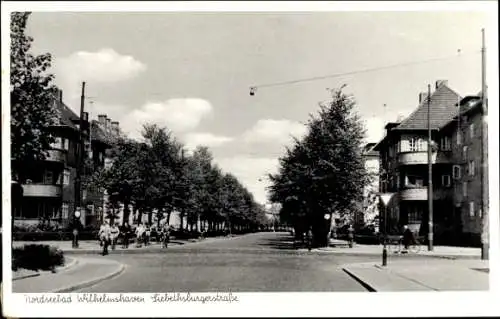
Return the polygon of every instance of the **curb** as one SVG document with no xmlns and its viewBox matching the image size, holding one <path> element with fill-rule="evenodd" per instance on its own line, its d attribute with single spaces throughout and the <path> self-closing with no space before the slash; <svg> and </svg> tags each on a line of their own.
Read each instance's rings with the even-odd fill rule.
<svg viewBox="0 0 500 319">
<path fill-rule="evenodd" d="M 364 281 L 359 277 L 352 272 L 350 271 L 346 268 L 342 268 L 343 271 L 359 283 L 366 289 L 370 292 L 377 292 L 377 290 L 373 287 Z"/>
<path fill-rule="evenodd" d="M 15 281 L 29 278 L 36 277 L 40 276 L 42 274 L 38 273 L 34 273 L 36 274 L 31 274 L 18 277 L 14 278 L 12 278 L 12 281 Z"/>
<path fill-rule="evenodd" d="M 12 281 L 14 281 L 26 279 L 34 277 L 38 277 L 38 276 L 51 274 L 53 273 L 49 273 L 41 272 L 43 273 L 37 272 L 39 273 L 30 274 L 17 277 L 16 278 L 12 278 Z M 56 273 L 58 273 L 62 271 L 65 271 L 70 268 L 73 267 L 77 264 L 78 264 L 78 259 L 74 258 L 72 258 L 72 261 L 68 264 L 67 264 L 62 267 L 58 269 L 56 269 Z"/>
<path fill-rule="evenodd" d="M 117 270 L 110 273 L 97 278 L 96 278 L 67 287 L 54 290 L 50 293 L 69 293 L 79 289 L 90 287 L 102 281 L 111 279 L 118 276 L 125 271 L 125 267 L 126 268 L 124 264 L 119 264 L 119 268 Z"/>
<path fill-rule="evenodd" d="M 422 254 L 416 253 L 418 254 L 411 254 L 407 256 L 422 258 L 433 258 L 453 260 L 462 259 L 469 259 L 473 260 L 476 259 L 480 259 L 480 256 L 472 255 L 438 255 Z M 361 256 L 366 256 L 377 257 L 382 255 L 382 253 L 369 252 L 365 253 L 361 252 L 336 251 L 334 251 L 323 249 L 317 249 L 312 251 L 328 254 L 340 255 Z M 392 257 L 389 253 L 388 258 Z"/>
</svg>

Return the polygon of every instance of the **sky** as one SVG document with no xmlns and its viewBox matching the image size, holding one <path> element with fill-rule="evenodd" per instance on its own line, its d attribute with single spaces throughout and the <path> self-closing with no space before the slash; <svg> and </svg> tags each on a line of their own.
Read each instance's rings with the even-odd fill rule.
<svg viewBox="0 0 500 319">
<path fill-rule="evenodd" d="M 480 12 L 344 12 L 152 12 L 148 13 L 118 12 L 33 12 L 26 32 L 34 38 L 33 49 L 36 53 L 50 52 L 53 56 L 53 72 L 66 104 L 78 113 L 81 81 L 86 81 L 86 109 L 95 120 L 98 114 L 106 114 L 120 124 L 121 129 L 132 137 L 138 137 L 142 123 L 155 123 L 168 128 L 191 149 L 199 145 L 209 146 L 216 162 L 224 171 L 235 174 L 261 204 L 266 202 L 267 174 L 277 172 L 279 158 L 293 136 L 300 137 L 305 133 L 309 115 L 318 112 L 318 103 L 329 99 L 329 90 L 347 84 L 343 91 L 353 95 L 357 102 L 356 109 L 367 129 L 366 142 L 376 142 L 384 136 L 384 123 L 406 116 L 418 106 L 418 95 L 437 80 L 447 80 L 450 87 L 461 95 L 475 94 L 481 90 L 481 28 L 488 26 L 487 16 Z M 287 85 L 258 88 L 254 96 L 249 96 L 249 87 L 265 84 L 354 71 L 443 57 L 450 57 L 444 60 Z"/>
</svg>

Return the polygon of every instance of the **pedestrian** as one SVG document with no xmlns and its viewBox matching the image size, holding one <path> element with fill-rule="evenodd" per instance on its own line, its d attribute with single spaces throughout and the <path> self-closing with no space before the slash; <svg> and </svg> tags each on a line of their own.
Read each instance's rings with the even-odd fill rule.
<svg viewBox="0 0 500 319">
<path fill-rule="evenodd" d="M 142 241 L 143 241 L 144 231 L 144 227 L 142 223 L 139 223 L 138 227 L 136 229 L 136 239 L 137 241 L 136 246 L 137 248 L 141 247 Z"/>
<path fill-rule="evenodd" d="M 354 229 L 351 224 L 350 226 L 349 224 L 348 233 L 348 240 L 349 248 L 353 248 L 354 240 Z"/>
<path fill-rule="evenodd" d="M 131 231 L 130 225 L 128 223 L 126 221 L 122 227 L 122 231 L 121 231 L 123 238 L 122 246 L 124 249 L 128 248 L 129 242 L 129 238 Z"/>
<path fill-rule="evenodd" d="M 116 242 L 117 242 L 120 231 L 116 222 L 110 229 L 110 236 L 111 246 L 112 250 L 115 250 L 116 246 Z"/>
<path fill-rule="evenodd" d="M 144 240 L 145 246 L 148 246 L 150 242 L 151 234 L 151 228 L 150 224 L 146 224 L 146 226 L 144 232 L 145 235 L 143 236 L 145 237 Z"/>
<path fill-rule="evenodd" d="M 307 233 L 307 239 L 308 251 L 311 251 L 312 247 L 312 240 L 313 236 L 312 231 L 310 228 Z"/>
<path fill-rule="evenodd" d="M 111 230 L 108 222 L 106 221 L 104 225 L 105 226 L 101 228 L 99 234 L 99 238 L 101 239 L 103 248 L 102 255 L 104 256 L 108 254 L 108 248 L 110 240 L 111 232 Z"/>
<path fill-rule="evenodd" d="M 410 229 L 406 224 L 403 229 L 403 242 L 404 248 L 405 250 L 403 252 L 407 253 L 410 246 L 410 245 L 414 244 L 415 240 L 413 232 Z"/>
<path fill-rule="evenodd" d="M 167 248 L 170 240 L 170 227 L 166 222 L 162 230 L 162 244 L 163 248 Z"/>
</svg>

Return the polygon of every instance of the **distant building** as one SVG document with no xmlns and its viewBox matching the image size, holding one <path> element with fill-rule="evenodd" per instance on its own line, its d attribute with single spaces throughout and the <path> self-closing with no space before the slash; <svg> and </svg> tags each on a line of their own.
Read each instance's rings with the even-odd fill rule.
<svg viewBox="0 0 500 319">
<path fill-rule="evenodd" d="M 371 183 L 365 187 L 363 194 L 364 200 L 362 214 L 356 218 L 356 223 L 360 225 L 373 224 L 378 225 L 378 218 L 379 214 L 377 193 L 379 192 L 379 175 L 380 169 L 379 152 L 374 150 L 377 143 L 369 143 L 364 146 L 362 154 L 365 164 L 365 168 L 370 175 L 371 179 Z"/>
</svg>

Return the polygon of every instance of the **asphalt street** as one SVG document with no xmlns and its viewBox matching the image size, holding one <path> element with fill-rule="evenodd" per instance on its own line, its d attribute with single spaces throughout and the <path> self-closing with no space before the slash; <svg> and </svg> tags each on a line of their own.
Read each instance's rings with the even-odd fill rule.
<svg viewBox="0 0 500 319">
<path fill-rule="evenodd" d="M 341 266 L 348 263 L 372 261 L 378 258 L 367 256 L 341 256 L 294 250 L 291 245 L 290 236 L 286 233 L 258 233 L 238 237 L 219 239 L 207 239 L 202 242 L 168 248 L 162 253 L 128 254 L 111 254 L 101 258 L 111 258 L 126 264 L 126 270 L 119 276 L 76 292 L 108 292 L 112 293 L 125 292 L 218 292 L 224 291 L 243 292 L 282 292 L 345 291 L 366 291 L 361 285 L 342 271 Z"/>
</svg>

